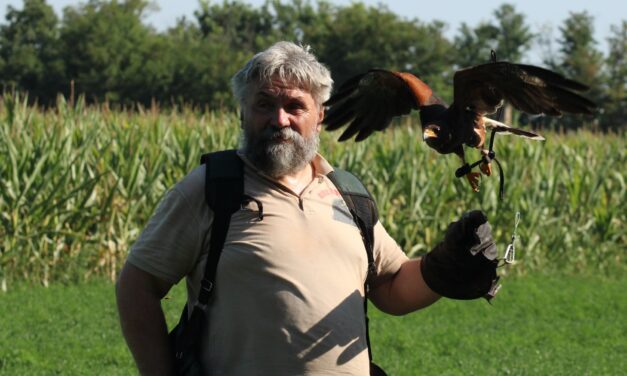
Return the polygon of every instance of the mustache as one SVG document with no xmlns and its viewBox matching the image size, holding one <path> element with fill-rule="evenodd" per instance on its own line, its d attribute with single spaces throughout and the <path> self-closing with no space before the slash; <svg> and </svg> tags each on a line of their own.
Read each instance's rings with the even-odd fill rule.
<svg viewBox="0 0 627 376">
<path fill-rule="evenodd" d="M 270 127 L 263 130 L 259 135 L 260 141 L 297 141 L 303 138 L 299 133 L 288 127 Z"/>
</svg>

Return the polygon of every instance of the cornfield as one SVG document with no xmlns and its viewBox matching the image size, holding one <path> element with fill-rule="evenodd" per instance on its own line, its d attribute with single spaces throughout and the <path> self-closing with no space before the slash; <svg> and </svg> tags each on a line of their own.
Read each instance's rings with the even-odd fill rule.
<svg viewBox="0 0 627 376">
<path fill-rule="evenodd" d="M 6 94 L 0 101 L 0 281 L 3 291 L 17 281 L 44 283 L 80 281 L 95 276 L 115 278 L 131 246 L 166 190 L 198 164 L 202 153 L 237 147 L 240 121 L 235 113 L 205 112 L 192 109 L 164 110 L 153 108 L 130 111 L 110 111 L 106 106 L 88 107 L 80 100 L 72 107 L 61 99 L 55 109 L 46 111 L 27 106 L 26 100 Z M 504 136 L 496 137 L 495 148 L 505 172 L 505 200 L 498 201 L 498 175 L 482 179 L 480 193 L 473 193 L 465 180 L 455 178 L 454 171 L 461 164 L 455 156 L 439 156 L 420 141 L 421 133 L 415 119 L 401 120 L 394 131 L 378 134 L 361 143 L 336 143 L 337 134 L 322 133 L 321 152 L 332 164 L 349 170 L 361 177 L 377 200 L 381 220 L 390 233 L 410 256 L 423 254 L 438 242 L 448 223 L 458 218 L 464 211 L 479 208 L 487 213 L 502 254 L 512 235 L 515 213 L 520 210 L 521 218 L 516 246 L 518 261 L 514 268 L 503 269 L 504 273 L 598 273 L 611 276 L 625 271 L 626 165 L 625 134 L 599 134 L 587 132 L 545 134 L 547 141 L 540 143 Z M 474 161 L 479 155 L 470 151 L 468 159 Z"/>
</svg>

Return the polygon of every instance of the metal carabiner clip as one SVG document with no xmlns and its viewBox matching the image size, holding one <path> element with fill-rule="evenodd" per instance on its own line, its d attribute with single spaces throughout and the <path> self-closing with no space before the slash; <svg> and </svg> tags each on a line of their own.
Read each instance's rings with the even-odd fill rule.
<svg viewBox="0 0 627 376">
<path fill-rule="evenodd" d="M 513 234 L 511 238 L 511 242 L 507 247 L 505 252 L 504 259 L 505 264 L 513 264 L 515 261 L 515 242 L 517 235 L 516 235 L 518 224 L 519 226 L 520 218 L 520 212 L 516 212 L 515 220 L 515 224 Z"/>
</svg>

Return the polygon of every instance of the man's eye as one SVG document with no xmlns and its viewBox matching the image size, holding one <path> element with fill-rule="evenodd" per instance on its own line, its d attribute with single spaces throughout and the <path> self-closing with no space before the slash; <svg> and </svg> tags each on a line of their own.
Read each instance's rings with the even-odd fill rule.
<svg viewBox="0 0 627 376">
<path fill-rule="evenodd" d="M 295 111 L 299 111 L 304 109 L 305 107 L 303 104 L 299 103 L 291 103 L 286 106 L 286 109 L 291 112 Z"/>
<path fill-rule="evenodd" d="M 271 108 L 272 107 L 272 103 L 270 101 L 264 100 L 260 100 L 262 101 L 258 101 L 256 105 L 257 105 L 258 108 L 267 109 Z"/>
</svg>

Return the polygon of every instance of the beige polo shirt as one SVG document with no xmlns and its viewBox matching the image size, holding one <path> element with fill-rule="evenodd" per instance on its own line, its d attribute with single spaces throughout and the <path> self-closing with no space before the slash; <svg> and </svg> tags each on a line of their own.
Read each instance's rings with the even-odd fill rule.
<svg viewBox="0 0 627 376">
<path fill-rule="evenodd" d="M 326 176 L 333 169 L 319 154 L 312 163 L 316 176 L 300 196 L 261 172 L 245 159 L 245 193 L 263 203 L 263 219 L 259 221 L 257 204 L 253 201 L 233 215 L 217 270 L 214 296 L 210 307 L 209 330 L 203 334 L 204 362 L 214 375 L 368 375 L 368 363 L 363 306 L 364 284 L 367 273 L 367 256 L 361 236 L 339 192 Z M 190 305 L 197 299 L 199 283 L 202 277 L 209 244 L 212 216 L 204 197 L 204 165 L 194 170 L 168 192 L 130 252 L 129 263 L 174 284 L 186 276 Z M 373 284 L 379 284 L 397 272 L 407 257 L 379 223 L 375 227 L 374 253 L 378 274 Z"/>
</svg>

